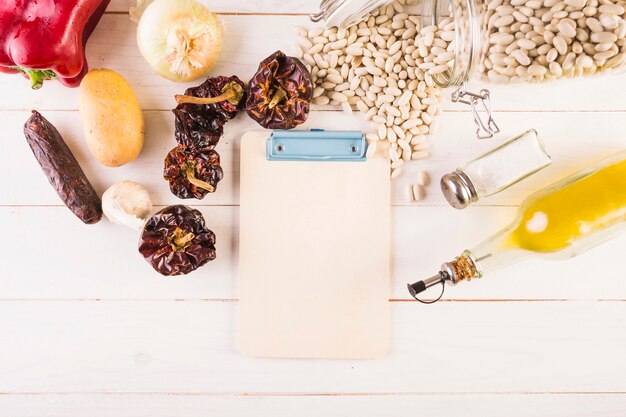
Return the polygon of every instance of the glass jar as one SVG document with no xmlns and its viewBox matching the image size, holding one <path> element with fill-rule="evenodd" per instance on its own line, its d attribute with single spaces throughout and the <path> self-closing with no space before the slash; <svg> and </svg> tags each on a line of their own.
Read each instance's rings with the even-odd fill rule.
<svg viewBox="0 0 626 417">
<path fill-rule="evenodd" d="M 435 82 L 442 87 L 458 87 L 475 76 L 495 83 L 524 82 L 539 82 L 548 80 L 578 77 L 622 69 L 626 62 L 626 0 L 423 0 L 422 15 L 424 25 L 436 25 L 446 17 L 452 16 L 454 23 L 455 58 L 451 69 L 433 77 Z"/>
<path fill-rule="evenodd" d="M 452 101 L 471 105 L 478 138 L 489 138 L 500 131 L 492 116 L 489 90 L 484 89 L 477 93 L 465 90 L 465 82 L 475 78 L 494 83 L 530 82 L 535 83 L 551 80 L 565 79 L 621 70 L 626 66 L 626 1 L 621 0 L 422 0 L 422 26 L 439 25 L 444 19 L 451 17 L 454 24 L 453 42 L 454 59 L 448 63 L 449 69 L 433 76 L 434 82 L 441 87 L 457 87 L 451 97 Z"/>
<path fill-rule="evenodd" d="M 422 0 L 420 8 L 406 7 L 407 13 L 422 15 L 422 28 L 415 41 L 419 51 L 412 51 L 411 57 L 422 71 L 428 72 L 434 83 L 441 87 L 456 87 L 451 101 L 470 105 L 479 138 L 489 138 L 500 131 L 492 116 L 490 92 L 486 89 L 476 92 L 467 91 L 464 84 L 472 78 L 497 83 L 524 82 L 535 83 L 550 80 L 565 79 L 621 70 L 626 66 L 626 0 Z M 327 26 L 351 26 L 376 9 L 393 2 L 386 0 L 323 0 L 320 13 L 312 16 L 315 21 L 324 20 Z M 407 5 L 415 2 L 407 0 Z"/>
<path fill-rule="evenodd" d="M 395 0 L 322 0 L 319 12 L 314 14 L 310 15 L 310 19 L 314 22 L 324 21 L 327 28 L 334 26 L 346 28 L 358 23 L 364 19 L 371 12 L 390 3 Z"/>
</svg>

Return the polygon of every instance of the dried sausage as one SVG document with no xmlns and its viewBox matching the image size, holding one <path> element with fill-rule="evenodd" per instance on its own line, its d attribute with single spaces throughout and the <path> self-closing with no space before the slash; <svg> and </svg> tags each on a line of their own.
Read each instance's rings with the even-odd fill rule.
<svg viewBox="0 0 626 417">
<path fill-rule="evenodd" d="M 99 197 L 82 170 L 80 166 L 56 128 L 38 112 L 33 110 L 32 114 L 24 126 L 24 133 L 27 141 L 50 183 L 55 189 L 67 207 L 86 224 L 95 224 L 102 218 L 101 202 Z"/>
</svg>

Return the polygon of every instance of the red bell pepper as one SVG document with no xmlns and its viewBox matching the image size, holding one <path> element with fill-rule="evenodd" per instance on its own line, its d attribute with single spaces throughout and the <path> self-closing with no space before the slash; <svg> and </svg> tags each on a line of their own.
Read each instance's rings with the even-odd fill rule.
<svg viewBox="0 0 626 417">
<path fill-rule="evenodd" d="M 66 86 L 77 87 L 89 69 L 85 57 L 85 46 L 89 37 L 102 16 L 110 0 L 0 0 L 0 72 L 11 73 L 20 72 L 30 79 L 32 88 L 36 89 L 41 87 L 44 80 L 56 78 Z"/>
</svg>

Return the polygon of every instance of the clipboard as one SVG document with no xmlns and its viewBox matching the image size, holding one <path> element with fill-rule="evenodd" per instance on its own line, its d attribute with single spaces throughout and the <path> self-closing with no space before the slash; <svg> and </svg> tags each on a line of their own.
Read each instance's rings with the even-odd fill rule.
<svg viewBox="0 0 626 417">
<path fill-rule="evenodd" d="M 244 354 L 257 357 L 366 359 L 384 356 L 390 348 L 390 186 L 388 158 L 381 156 L 366 156 L 367 144 L 361 132 L 310 131 L 248 132 L 241 139 L 239 309 L 239 349 Z"/>
</svg>

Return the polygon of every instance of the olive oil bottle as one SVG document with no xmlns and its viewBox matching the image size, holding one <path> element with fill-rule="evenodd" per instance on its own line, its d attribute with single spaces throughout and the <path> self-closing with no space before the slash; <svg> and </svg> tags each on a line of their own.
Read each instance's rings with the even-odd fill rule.
<svg viewBox="0 0 626 417">
<path fill-rule="evenodd" d="M 596 164 L 539 191 L 529 196 L 520 207 L 514 221 L 507 227 L 471 250 L 467 250 L 454 260 L 443 264 L 438 274 L 430 278 L 408 285 L 409 291 L 414 297 L 428 287 L 441 283 L 454 285 L 462 281 L 468 281 L 530 257 L 540 256 L 558 259 L 573 257 L 613 237 L 626 226 L 626 149 Z"/>
</svg>

